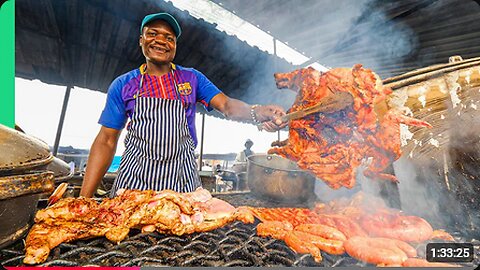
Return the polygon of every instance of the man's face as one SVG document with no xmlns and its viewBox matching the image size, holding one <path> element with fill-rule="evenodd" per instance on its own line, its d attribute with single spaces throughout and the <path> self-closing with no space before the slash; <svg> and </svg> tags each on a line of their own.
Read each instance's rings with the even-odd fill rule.
<svg viewBox="0 0 480 270">
<path fill-rule="evenodd" d="M 151 22 L 144 27 L 139 42 L 146 60 L 155 64 L 167 64 L 173 61 L 176 53 L 176 38 L 175 33 L 171 27 L 168 23 L 162 20 L 158 20 Z"/>
</svg>

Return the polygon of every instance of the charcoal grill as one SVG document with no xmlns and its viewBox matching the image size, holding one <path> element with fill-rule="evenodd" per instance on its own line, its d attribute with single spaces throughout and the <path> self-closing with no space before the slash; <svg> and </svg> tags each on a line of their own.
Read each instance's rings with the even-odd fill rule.
<svg viewBox="0 0 480 270">
<path fill-rule="evenodd" d="M 164 235 L 157 233 L 142 234 L 139 230 L 133 230 L 127 239 L 117 245 L 104 238 L 97 238 L 86 240 L 80 240 L 70 243 L 64 243 L 52 250 L 47 261 L 39 266 L 162 266 L 226 266 L 317 266 L 330 267 L 371 266 L 346 255 L 332 255 L 322 252 L 323 261 L 317 264 L 310 255 L 297 255 L 282 241 L 269 238 L 262 238 L 256 235 L 256 224 L 245 224 L 238 221 L 213 231 L 181 236 Z M 239 194 L 224 194 L 214 196 L 229 202 L 235 206 L 245 205 L 260 207 L 282 207 L 287 205 L 260 200 L 247 193 Z M 21 240 L 0 251 L 1 264 L 5 266 L 23 266 L 22 261 L 24 257 L 24 244 Z M 479 256 L 480 241 L 472 240 L 477 254 L 476 261 L 464 266 L 474 266 L 480 264 Z M 306 207 L 311 206 L 312 202 L 306 202 L 298 207 Z M 424 253 L 425 247 L 419 245 L 418 250 L 420 254 Z M 457 237 L 458 241 L 466 240 Z"/>
</svg>

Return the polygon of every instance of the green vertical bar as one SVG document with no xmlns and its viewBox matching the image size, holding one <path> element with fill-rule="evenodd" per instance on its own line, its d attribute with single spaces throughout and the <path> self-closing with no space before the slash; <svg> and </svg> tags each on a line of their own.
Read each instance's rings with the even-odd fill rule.
<svg viewBox="0 0 480 270">
<path fill-rule="evenodd" d="M 7 0 L 0 8 L 0 124 L 2 124 L 13 128 L 15 124 L 15 47 L 15 39 L 14 41 L 15 33 L 15 0 Z M 0 0 L 0 4 L 5 1 L 4 0 Z"/>
</svg>

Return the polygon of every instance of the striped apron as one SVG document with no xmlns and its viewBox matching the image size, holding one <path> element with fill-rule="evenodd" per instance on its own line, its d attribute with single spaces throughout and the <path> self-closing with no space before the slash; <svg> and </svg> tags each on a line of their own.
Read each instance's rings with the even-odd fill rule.
<svg viewBox="0 0 480 270">
<path fill-rule="evenodd" d="M 144 69 L 135 97 L 135 106 L 125 140 L 125 150 L 120 163 L 119 172 L 111 190 L 112 198 L 118 189 L 159 190 L 167 189 L 179 192 L 191 192 L 201 185 L 194 153 L 195 146 L 189 132 L 186 115 L 173 70 L 172 69 L 173 86 L 177 94 L 175 99 L 165 99 L 157 96 L 153 97 L 143 97 L 138 95 L 144 87 L 143 82 L 145 74 Z"/>
</svg>

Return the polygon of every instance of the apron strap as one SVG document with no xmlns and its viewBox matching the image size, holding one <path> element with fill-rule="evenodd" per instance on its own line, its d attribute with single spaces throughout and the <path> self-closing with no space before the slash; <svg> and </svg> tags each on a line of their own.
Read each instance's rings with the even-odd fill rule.
<svg viewBox="0 0 480 270">
<path fill-rule="evenodd" d="M 179 91 L 178 88 L 177 79 L 176 81 L 175 74 L 173 68 L 172 68 L 171 72 L 174 83 L 174 87 L 179 100 L 181 101 L 184 108 L 185 108 L 185 102 L 182 98 L 182 96 Z"/>
<path fill-rule="evenodd" d="M 140 80 L 139 85 L 135 94 L 133 97 L 135 99 L 139 96 L 140 92 L 140 90 L 143 86 L 143 83 L 146 72 L 147 66 L 146 64 L 142 64 L 139 69 L 140 71 L 141 76 Z M 143 72 L 142 70 L 143 67 Z"/>
</svg>

